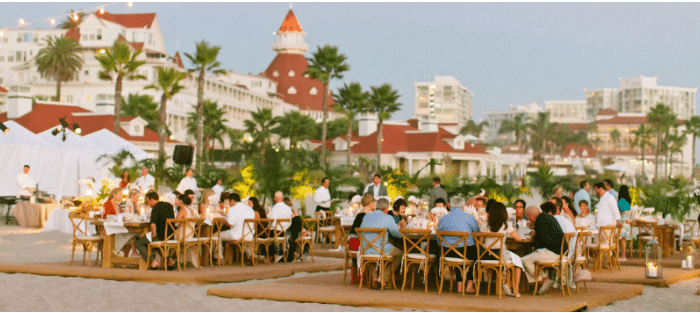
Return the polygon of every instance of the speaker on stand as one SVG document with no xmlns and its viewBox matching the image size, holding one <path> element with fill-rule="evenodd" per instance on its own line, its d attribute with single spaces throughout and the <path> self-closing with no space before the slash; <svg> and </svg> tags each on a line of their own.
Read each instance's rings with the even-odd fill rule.
<svg viewBox="0 0 700 313">
<path fill-rule="evenodd" d="M 182 165 L 191 166 L 193 159 L 194 151 L 194 147 L 189 145 L 176 145 L 173 154 L 173 161 L 175 164 Z"/>
</svg>

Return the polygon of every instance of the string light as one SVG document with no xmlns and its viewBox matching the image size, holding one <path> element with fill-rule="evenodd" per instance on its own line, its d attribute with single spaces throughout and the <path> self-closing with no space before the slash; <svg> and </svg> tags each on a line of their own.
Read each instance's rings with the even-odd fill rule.
<svg viewBox="0 0 700 313">
<path fill-rule="evenodd" d="M 49 24 L 53 26 L 54 24 L 55 26 L 56 20 L 52 18 L 50 19 L 49 20 Z"/>
<path fill-rule="evenodd" d="M 87 14 L 97 9 L 100 14 L 106 13 L 104 7 L 112 4 L 105 4 L 84 10 L 68 13 L 68 14 L 51 17 L 36 21 L 28 22 L 23 18 L 18 20 L 18 24 L 10 27 L 0 28 L 0 35 L 1 37 L 6 30 L 14 29 L 27 26 L 34 24 L 43 22 L 47 22 L 54 27 L 58 18 L 65 17 L 69 18 L 75 22 L 78 22 L 80 18 L 80 13 L 85 13 Z M 128 2 L 126 6 L 130 8 L 134 6 L 132 2 Z"/>
<path fill-rule="evenodd" d="M 79 17 L 78 13 L 74 13 L 72 14 L 72 18 L 76 23 L 79 19 Z"/>
<path fill-rule="evenodd" d="M 132 8 L 133 6 L 133 2 L 127 2 L 127 4 L 126 4 L 128 8 Z"/>
<path fill-rule="evenodd" d="M 19 19 L 18 23 L 20 26 L 24 26 L 25 24 L 25 20 L 23 19 Z"/>
<path fill-rule="evenodd" d="M 100 7 L 99 12 L 99 14 L 104 14 L 105 11 L 103 7 Z"/>
</svg>

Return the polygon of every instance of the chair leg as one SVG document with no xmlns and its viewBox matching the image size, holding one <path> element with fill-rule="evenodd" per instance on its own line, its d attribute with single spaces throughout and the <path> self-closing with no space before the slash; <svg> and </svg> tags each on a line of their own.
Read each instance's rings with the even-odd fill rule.
<svg viewBox="0 0 700 313">
<path fill-rule="evenodd" d="M 426 261 L 425 267 L 424 270 L 424 285 L 425 291 L 427 294 L 428 290 L 428 278 L 431 267 L 431 264 Z"/>
<path fill-rule="evenodd" d="M 444 277 L 446 269 L 446 266 L 442 266 L 439 274 L 440 277 L 439 290 L 438 294 L 440 295 L 442 291 L 444 282 Z"/>
<path fill-rule="evenodd" d="M 402 262 L 403 268 L 403 278 L 401 291 L 404 291 L 407 279 L 408 267 L 406 260 L 405 258 Z"/>
<path fill-rule="evenodd" d="M 535 265 L 535 284 L 534 289 L 533 296 L 537 295 L 539 280 L 540 268 L 536 263 Z"/>
<path fill-rule="evenodd" d="M 76 242 L 73 242 L 72 249 L 71 259 L 70 263 L 71 267 L 74 259 L 74 257 L 75 251 L 77 246 Z"/>
</svg>

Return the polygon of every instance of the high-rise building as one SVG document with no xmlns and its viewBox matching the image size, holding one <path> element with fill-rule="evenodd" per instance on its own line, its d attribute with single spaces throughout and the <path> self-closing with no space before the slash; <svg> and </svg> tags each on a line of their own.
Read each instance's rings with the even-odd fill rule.
<svg viewBox="0 0 700 313">
<path fill-rule="evenodd" d="M 523 123 L 528 123 L 536 119 L 538 113 L 543 111 L 542 107 L 537 104 L 536 102 L 524 105 L 510 105 L 510 110 L 508 111 L 483 112 L 487 117 L 488 126 L 484 129 L 485 134 L 484 141 L 488 143 L 499 142 L 506 144 L 511 143 L 515 141 L 515 137 L 513 133 L 498 134 L 501 126 L 505 120 L 511 120 L 516 116 L 522 114 L 524 117 Z"/>
<path fill-rule="evenodd" d="M 434 82 L 414 82 L 415 90 L 415 116 L 420 120 L 436 119 L 439 124 L 456 124 L 460 127 L 466 124 L 467 121 L 472 118 L 473 102 L 473 93 L 460 84 L 458 80 L 450 76 L 435 76 Z"/>
<path fill-rule="evenodd" d="M 629 78 L 619 78 L 621 87 L 617 88 L 584 89 L 587 110 L 586 119 L 590 121 L 595 119 L 598 112 L 604 109 L 612 109 L 622 114 L 635 114 L 646 115 L 655 106 L 659 103 L 669 106 L 679 119 L 684 120 L 688 119 L 696 113 L 695 102 L 696 88 L 657 86 L 657 77 L 648 77 L 640 76 Z"/>
<path fill-rule="evenodd" d="M 550 121 L 558 123 L 580 123 L 588 121 L 586 102 L 585 100 L 546 100 L 544 103 L 544 110 L 550 113 Z"/>
</svg>

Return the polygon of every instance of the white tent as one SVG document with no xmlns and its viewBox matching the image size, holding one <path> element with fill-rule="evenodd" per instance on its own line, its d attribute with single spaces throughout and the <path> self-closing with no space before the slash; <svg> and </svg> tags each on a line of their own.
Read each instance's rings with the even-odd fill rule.
<svg viewBox="0 0 700 313">
<path fill-rule="evenodd" d="M 617 171 L 627 173 L 632 173 L 634 172 L 622 164 L 616 163 L 611 165 L 609 165 L 602 168 L 606 170 Z"/>
<path fill-rule="evenodd" d="M 70 150 L 83 150 L 102 154 L 108 152 L 102 148 L 95 145 L 91 142 L 83 137 L 74 133 L 74 132 L 69 129 L 66 130 L 66 139 L 67 140 L 63 141 L 63 134 L 62 132 L 56 135 L 51 134 L 55 128 L 59 125 L 55 126 L 43 132 L 38 134 L 38 136 L 52 144 L 55 147 Z"/>
<path fill-rule="evenodd" d="M 19 144 L 39 146 L 48 147 L 53 147 L 50 143 L 40 137 L 22 126 L 14 121 L 9 121 L 2 123 L 9 128 L 9 132 L 0 136 L 0 144 Z"/>
<path fill-rule="evenodd" d="M 129 151 L 138 161 L 152 157 L 151 155 L 135 145 L 106 129 L 102 129 L 92 133 L 83 137 L 85 139 L 104 150 L 109 154 L 115 154 L 123 150 Z"/>
</svg>

